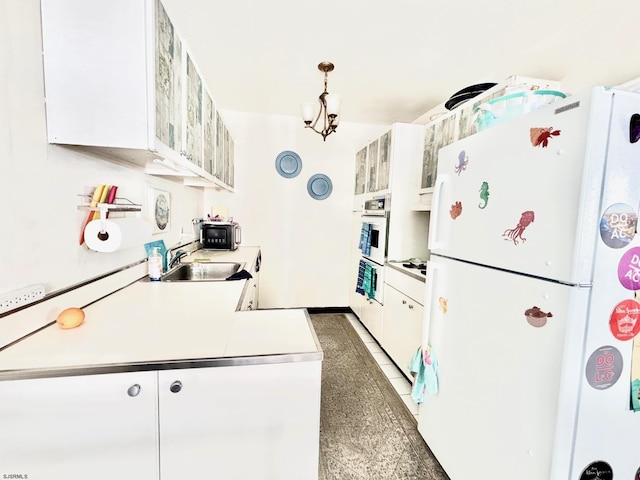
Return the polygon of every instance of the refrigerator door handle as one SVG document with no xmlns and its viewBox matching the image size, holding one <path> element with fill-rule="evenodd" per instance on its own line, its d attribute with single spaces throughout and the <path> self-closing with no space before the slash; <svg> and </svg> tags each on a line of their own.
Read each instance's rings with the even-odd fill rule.
<svg viewBox="0 0 640 480">
<path fill-rule="evenodd" d="M 450 179 L 449 175 L 441 174 L 437 176 L 434 187 L 431 212 L 431 217 L 428 242 L 429 248 L 432 251 L 440 249 L 444 246 L 443 241 L 438 241 L 439 224 L 440 210 L 441 212 L 440 206 L 443 187 L 445 184 L 449 183 Z"/>
<path fill-rule="evenodd" d="M 433 300 L 434 296 L 434 292 L 438 275 L 441 273 L 441 266 L 436 262 L 430 260 L 427 264 L 426 282 L 425 303 L 422 331 L 422 344 L 423 348 L 428 348 L 429 342 L 431 321 L 435 308 L 437 308 Z"/>
</svg>

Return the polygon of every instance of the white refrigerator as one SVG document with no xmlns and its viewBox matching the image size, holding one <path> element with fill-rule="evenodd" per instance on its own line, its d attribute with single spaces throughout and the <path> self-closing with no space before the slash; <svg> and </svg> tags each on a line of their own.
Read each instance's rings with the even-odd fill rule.
<svg viewBox="0 0 640 480">
<path fill-rule="evenodd" d="M 419 410 L 418 429 L 452 480 L 640 480 L 640 414 L 638 400 L 640 345 L 635 336 L 640 329 L 640 305 L 636 300 L 636 290 L 640 290 L 640 235 L 636 234 L 640 192 L 640 103 L 640 95 L 598 87 L 494 126 L 440 150 L 429 236 L 431 255 L 428 265 L 422 346 L 428 346 L 437 359 L 438 392 L 426 394 Z"/>
</svg>

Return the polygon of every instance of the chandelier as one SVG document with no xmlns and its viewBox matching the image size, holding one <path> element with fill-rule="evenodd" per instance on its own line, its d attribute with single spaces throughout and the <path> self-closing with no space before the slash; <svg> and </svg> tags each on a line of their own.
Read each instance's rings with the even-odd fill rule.
<svg viewBox="0 0 640 480">
<path fill-rule="evenodd" d="M 339 121 L 339 115 L 341 96 L 327 93 L 327 82 L 328 72 L 333 71 L 334 65 L 330 62 L 322 62 L 318 65 L 318 69 L 324 73 L 324 91 L 319 97 L 320 109 L 314 119 L 314 102 L 304 102 L 301 104 L 302 116 L 306 128 L 310 128 L 314 131 L 322 136 L 325 142 L 328 135 L 336 131 Z M 323 121 L 321 130 L 316 128 L 321 116 Z"/>
</svg>

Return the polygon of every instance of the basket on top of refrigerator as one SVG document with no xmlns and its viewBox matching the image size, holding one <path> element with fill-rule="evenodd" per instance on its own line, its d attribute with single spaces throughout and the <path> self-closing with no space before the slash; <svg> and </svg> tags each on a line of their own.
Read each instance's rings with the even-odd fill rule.
<svg viewBox="0 0 640 480">
<path fill-rule="evenodd" d="M 498 124 L 504 121 L 532 111 L 566 97 L 565 93 L 555 90 L 529 90 L 508 94 L 488 101 L 474 108 L 476 128 L 478 132 L 487 128 Z"/>
</svg>

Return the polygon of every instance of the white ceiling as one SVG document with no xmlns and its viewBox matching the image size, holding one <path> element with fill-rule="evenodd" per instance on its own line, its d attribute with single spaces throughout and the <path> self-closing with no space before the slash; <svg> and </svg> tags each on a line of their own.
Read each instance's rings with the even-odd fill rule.
<svg viewBox="0 0 640 480">
<path fill-rule="evenodd" d="M 191 51 L 219 109 L 299 116 L 299 102 L 317 99 L 323 88 L 323 75 L 316 67 L 322 61 L 333 61 L 336 70 L 329 74 L 328 91 L 343 96 L 341 121 L 377 124 L 412 121 L 443 103 L 458 90 L 477 83 L 498 82 L 515 75 L 562 81 L 563 90 L 569 93 L 594 85 L 618 85 L 640 75 L 640 2 L 633 0 L 450 0 L 326 0 L 322 3 L 302 0 L 163 0 L 170 17 Z"/>
</svg>

